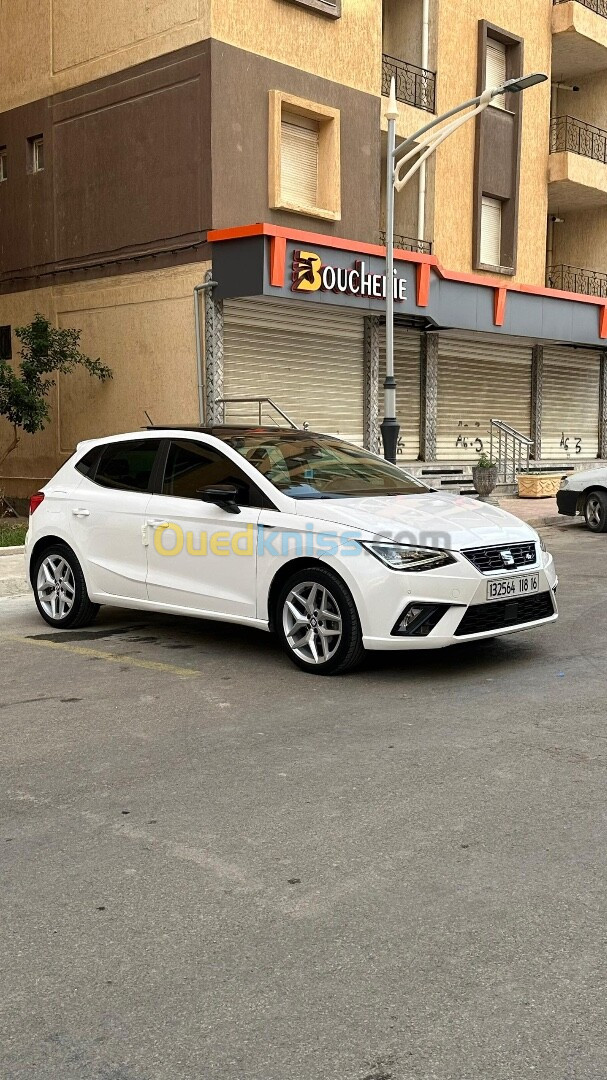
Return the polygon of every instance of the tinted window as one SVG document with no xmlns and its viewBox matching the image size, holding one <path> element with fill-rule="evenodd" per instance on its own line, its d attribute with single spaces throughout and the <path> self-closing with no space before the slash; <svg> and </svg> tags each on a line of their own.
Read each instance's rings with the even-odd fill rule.
<svg viewBox="0 0 607 1080">
<path fill-rule="evenodd" d="M 75 467 L 77 471 L 86 476 L 90 476 L 92 471 L 93 471 L 99 454 L 99 447 L 95 447 L 89 451 L 76 463 Z"/>
<path fill-rule="evenodd" d="M 251 483 L 248 477 L 233 463 L 221 454 L 199 442 L 187 440 L 175 440 L 171 442 L 166 466 L 163 488 L 163 494 L 177 497 L 199 499 L 201 489 L 210 485 L 221 484 L 233 484 L 239 489 L 239 502 L 243 505 L 257 505 L 254 492 L 251 500 Z"/>
<path fill-rule="evenodd" d="M 426 485 L 405 473 L 402 469 L 356 446 L 331 437 L 297 432 L 267 433 L 254 430 L 229 437 L 226 441 L 241 454 L 281 491 L 296 499 L 329 498 L 419 494 L 428 490 Z"/>
<path fill-rule="evenodd" d="M 150 439 L 111 443 L 103 449 L 94 480 L 103 487 L 120 490 L 144 492 L 149 490 L 151 474 L 160 440 Z"/>
</svg>

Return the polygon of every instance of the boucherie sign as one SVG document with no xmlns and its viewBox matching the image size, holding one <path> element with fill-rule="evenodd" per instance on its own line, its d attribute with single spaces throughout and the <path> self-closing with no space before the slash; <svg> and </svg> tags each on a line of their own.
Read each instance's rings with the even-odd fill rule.
<svg viewBox="0 0 607 1080">
<path fill-rule="evenodd" d="M 291 279 L 291 291 L 301 293 L 329 292 L 348 296 L 363 297 L 381 300 L 387 297 L 387 279 L 385 274 L 373 272 L 364 260 L 355 260 L 351 266 L 343 267 L 322 262 L 322 257 L 313 251 L 296 249 L 293 253 Z M 393 291 L 394 300 L 398 302 L 407 301 L 407 281 L 394 270 Z"/>
</svg>

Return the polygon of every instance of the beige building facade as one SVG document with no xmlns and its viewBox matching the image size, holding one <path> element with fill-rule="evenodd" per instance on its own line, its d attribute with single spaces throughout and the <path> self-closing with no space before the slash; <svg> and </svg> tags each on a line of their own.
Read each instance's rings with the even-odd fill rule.
<svg viewBox="0 0 607 1080">
<path fill-rule="evenodd" d="M 14 330 L 42 311 L 56 326 L 78 326 L 85 351 L 111 365 L 115 378 L 104 386 L 79 376 L 60 380 L 52 399 L 52 422 L 43 434 L 24 437 L 1 471 L 0 484 L 10 497 L 26 497 L 49 477 L 81 439 L 156 423 L 197 423 L 201 419 L 246 418 L 248 409 L 223 398 L 268 397 L 295 419 L 378 445 L 384 336 L 381 298 L 340 290 L 340 276 L 381 270 L 385 204 L 386 103 L 390 77 L 396 77 L 400 139 L 484 88 L 493 77 L 544 71 L 548 81 L 519 96 L 511 95 L 451 137 L 396 200 L 396 237 L 405 298 L 397 314 L 397 378 L 402 460 L 419 468 L 437 463 L 469 468 L 488 445 L 489 421 L 499 416 L 532 440 L 536 460 L 575 464 L 607 454 L 603 339 L 607 341 L 607 5 L 597 0 L 343 0 L 168 0 L 104 0 L 34 0 L 0 6 L 0 39 L 10 42 L 0 80 L 0 338 L 10 363 L 20 360 Z M 313 286 L 316 248 L 323 278 L 315 296 Z M 9 426 L 0 422 L 0 449 L 10 438 Z"/>
</svg>

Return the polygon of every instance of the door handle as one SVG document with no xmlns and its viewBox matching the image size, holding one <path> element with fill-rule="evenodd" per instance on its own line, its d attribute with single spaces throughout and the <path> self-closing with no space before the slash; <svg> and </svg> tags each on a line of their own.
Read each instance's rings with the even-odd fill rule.
<svg viewBox="0 0 607 1080">
<path fill-rule="evenodd" d="M 72 508 L 72 514 L 76 517 L 86 517 L 90 516 L 90 511 L 85 508 Z"/>
<path fill-rule="evenodd" d="M 169 528 L 169 522 L 165 520 L 159 519 L 150 519 L 146 521 L 146 526 L 156 528 Z"/>
</svg>

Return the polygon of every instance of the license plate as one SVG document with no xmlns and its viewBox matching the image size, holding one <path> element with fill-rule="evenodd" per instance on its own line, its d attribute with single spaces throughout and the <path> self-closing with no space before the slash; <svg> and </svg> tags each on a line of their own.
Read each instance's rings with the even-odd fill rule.
<svg viewBox="0 0 607 1080">
<path fill-rule="evenodd" d="M 487 583 L 487 599 L 488 601 L 535 594 L 539 591 L 539 573 L 515 577 L 493 579 Z"/>
</svg>

